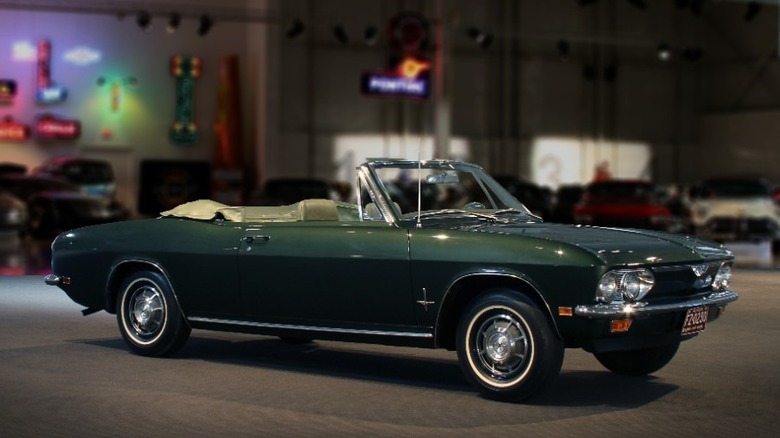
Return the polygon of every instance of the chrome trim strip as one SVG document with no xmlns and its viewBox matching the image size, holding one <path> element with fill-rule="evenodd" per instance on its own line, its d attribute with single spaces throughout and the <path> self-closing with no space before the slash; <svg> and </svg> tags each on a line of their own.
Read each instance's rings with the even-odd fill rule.
<svg viewBox="0 0 780 438">
<path fill-rule="evenodd" d="M 676 312 L 681 311 L 700 306 L 713 306 L 724 305 L 736 301 L 739 297 L 737 293 L 731 290 L 726 290 L 719 292 L 714 292 L 707 296 L 678 303 L 669 304 L 651 305 L 645 302 L 626 304 L 617 304 L 579 305 L 574 308 L 575 315 L 592 319 L 603 318 L 623 318 L 635 316 L 647 316 L 657 314 Z"/>
<path fill-rule="evenodd" d="M 230 325 L 235 325 L 249 327 L 296 330 L 315 331 L 333 333 L 367 335 L 389 336 L 419 338 L 429 339 L 433 337 L 433 333 L 418 333 L 390 331 L 372 330 L 344 329 L 339 328 L 286 324 L 264 323 L 259 322 L 196 317 L 187 318 L 189 321 L 215 324 Z"/>
</svg>

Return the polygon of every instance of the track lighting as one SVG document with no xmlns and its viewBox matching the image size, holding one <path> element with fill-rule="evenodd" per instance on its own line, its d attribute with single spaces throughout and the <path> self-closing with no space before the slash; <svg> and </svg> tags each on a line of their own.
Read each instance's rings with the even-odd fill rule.
<svg viewBox="0 0 780 438">
<path fill-rule="evenodd" d="M 197 32 L 198 36 L 204 36 L 210 31 L 213 26 L 213 21 L 210 16 L 204 14 L 200 17 L 199 26 Z"/>
<path fill-rule="evenodd" d="M 489 48 L 493 41 L 493 35 L 485 32 L 475 27 L 470 27 L 467 32 L 468 36 L 475 42 L 483 48 Z"/>
<path fill-rule="evenodd" d="M 151 27 L 151 22 L 152 18 L 149 12 L 143 10 L 138 13 L 136 18 L 136 22 L 139 27 L 140 28 L 145 31 L 149 31 Z"/>
<path fill-rule="evenodd" d="M 374 26 L 367 26 L 364 31 L 364 38 L 365 44 L 369 46 L 373 46 L 377 43 L 378 37 L 378 29 Z"/>
<path fill-rule="evenodd" d="M 762 9 L 762 4 L 756 1 L 751 1 L 747 4 L 747 8 L 743 19 L 747 22 L 751 22 L 758 16 Z"/>
<path fill-rule="evenodd" d="M 671 49 L 668 43 L 663 42 L 658 45 L 657 54 L 657 56 L 659 60 L 664 62 L 668 61 L 671 57 Z"/>
<path fill-rule="evenodd" d="M 166 31 L 169 33 L 175 33 L 179 26 L 181 21 L 181 17 L 179 13 L 174 12 L 169 15 L 169 18 L 168 23 L 166 27 Z"/>
<path fill-rule="evenodd" d="M 336 25 L 332 30 L 333 35 L 342 45 L 346 45 L 348 42 L 348 37 L 342 25 Z"/>
<path fill-rule="evenodd" d="M 296 18 L 293 21 L 290 27 L 286 30 L 285 34 L 288 39 L 293 39 L 297 37 L 302 34 L 305 30 L 305 26 L 301 20 Z"/>
</svg>

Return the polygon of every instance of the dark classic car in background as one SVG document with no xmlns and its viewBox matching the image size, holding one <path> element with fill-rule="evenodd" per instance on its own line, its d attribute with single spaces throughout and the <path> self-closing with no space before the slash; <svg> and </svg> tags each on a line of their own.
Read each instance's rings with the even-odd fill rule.
<svg viewBox="0 0 780 438">
<path fill-rule="evenodd" d="M 358 167 L 355 204 L 315 198 L 282 207 L 232 207 L 205 200 L 184 204 L 155 218 L 87 227 L 62 234 L 52 243 L 52 272 L 45 281 L 64 290 L 88 314 L 102 310 L 116 314 L 119 330 L 131 350 L 140 355 L 167 356 L 181 348 L 193 328 L 245 332 L 303 340 L 324 339 L 438 348 L 456 351 L 466 378 L 488 398 L 521 400 L 541 393 L 559 375 L 565 348 L 582 348 L 592 353 L 609 371 L 640 376 L 659 370 L 673 358 L 681 342 L 697 335 L 739 296 L 729 288 L 733 255 L 719 244 L 678 234 L 543 223 L 478 166 L 450 161 L 372 160 Z M 427 194 L 412 204 L 397 187 L 408 187 L 410 179 Z"/>
<path fill-rule="evenodd" d="M 110 198 L 88 195 L 81 192 L 79 188 L 62 179 L 42 176 L 24 175 L 6 175 L 0 177 L 0 190 L 6 190 L 24 202 L 27 208 L 26 223 L 26 229 L 33 237 L 51 237 L 64 230 L 90 225 L 125 220 L 128 216 L 128 211 L 115 200 Z"/>
</svg>

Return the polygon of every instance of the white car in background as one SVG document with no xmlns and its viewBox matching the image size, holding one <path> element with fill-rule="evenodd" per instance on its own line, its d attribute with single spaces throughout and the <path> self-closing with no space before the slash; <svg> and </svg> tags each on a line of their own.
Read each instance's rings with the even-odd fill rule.
<svg viewBox="0 0 780 438">
<path fill-rule="evenodd" d="M 734 178 L 715 178 L 703 181 L 692 187 L 690 193 L 691 226 L 695 235 L 722 242 L 780 242 L 780 207 L 773 201 L 772 188 L 763 178 Z"/>
</svg>

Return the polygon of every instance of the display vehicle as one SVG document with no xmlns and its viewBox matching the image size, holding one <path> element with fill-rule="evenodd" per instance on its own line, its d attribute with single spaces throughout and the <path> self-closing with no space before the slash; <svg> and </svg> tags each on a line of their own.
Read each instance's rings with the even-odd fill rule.
<svg viewBox="0 0 780 438">
<path fill-rule="evenodd" d="M 467 380 L 490 399 L 522 400 L 539 394 L 559 376 L 565 348 L 581 348 L 593 353 L 606 368 L 618 374 L 641 375 L 656 372 L 671 360 L 681 342 L 697 336 L 739 296 L 730 288 L 733 254 L 719 244 L 680 234 L 546 223 L 536 217 L 477 165 L 445 160 L 416 161 L 376 159 L 358 166 L 354 204 L 315 198 L 284 206 L 249 207 L 227 206 L 206 200 L 192 202 L 162 213 L 160 217 L 76 229 L 59 235 L 52 245 L 52 272 L 44 282 L 59 287 L 88 314 L 103 310 L 116 315 L 120 333 L 134 353 L 147 356 L 168 356 L 180 349 L 193 329 L 245 332 L 298 340 L 336 340 L 455 350 Z"/>
</svg>

